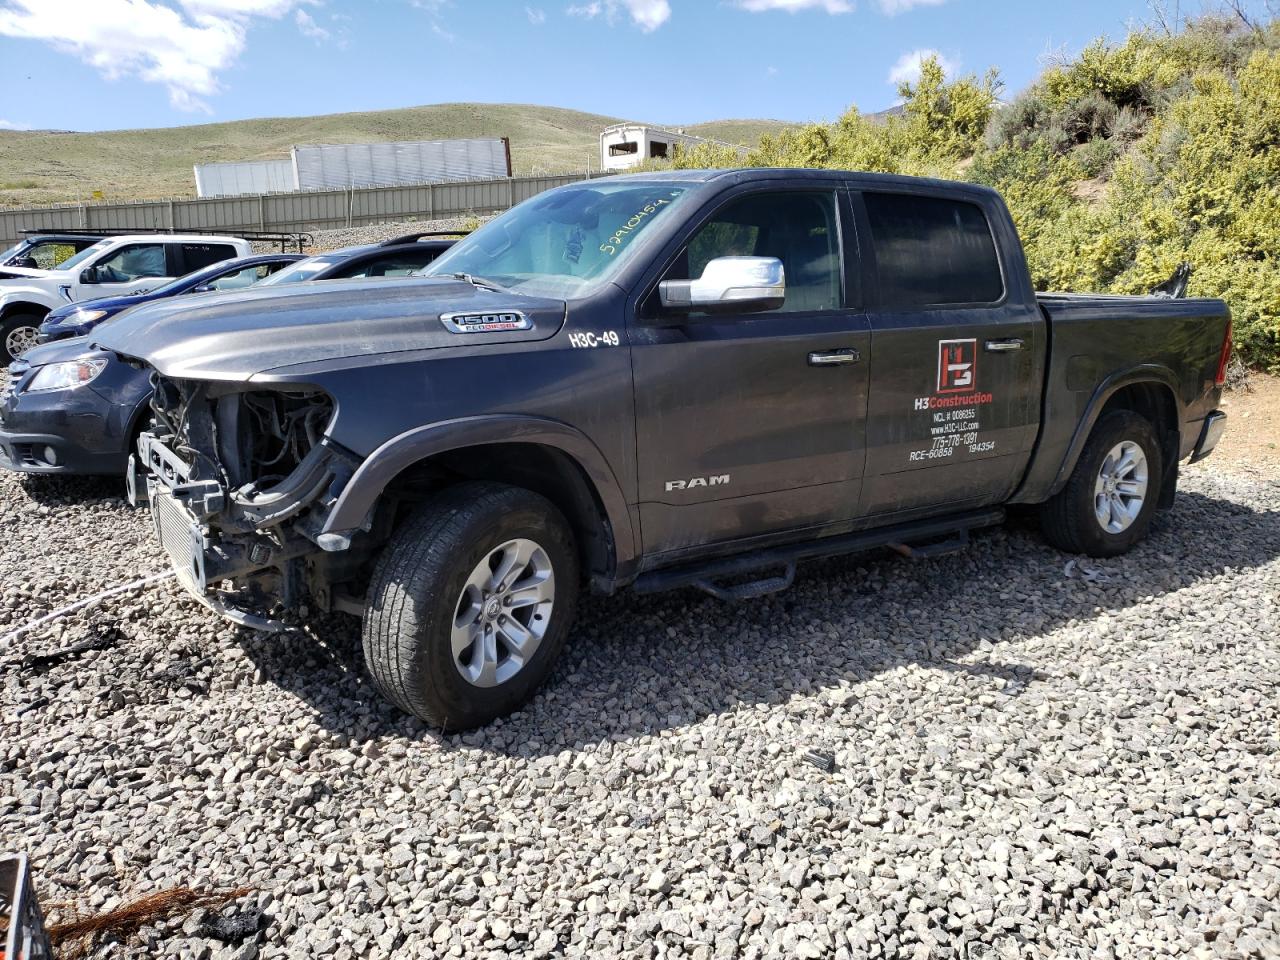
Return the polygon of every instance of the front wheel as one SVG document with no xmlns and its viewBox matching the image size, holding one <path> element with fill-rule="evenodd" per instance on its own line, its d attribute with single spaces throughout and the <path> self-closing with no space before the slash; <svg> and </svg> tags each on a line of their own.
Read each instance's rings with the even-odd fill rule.
<svg viewBox="0 0 1280 960">
<path fill-rule="evenodd" d="M 578 562 L 572 534 L 560 512 L 546 499 L 527 490 L 490 483 L 467 483 L 448 489 L 416 513 L 394 537 L 379 560 L 371 582 L 364 619 L 363 644 L 367 667 L 378 689 L 398 707 L 445 731 L 472 728 L 516 709 L 527 700 L 552 670 L 573 620 L 578 591 Z"/>
<path fill-rule="evenodd" d="M 28 350 L 37 345 L 38 329 L 41 323 L 41 318 L 33 314 L 15 314 L 0 322 L 0 365 L 7 366 Z"/>
<path fill-rule="evenodd" d="M 1163 454 L 1154 428 L 1148 419 L 1130 411 L 1115 411 L 1102 418 L 1095 426 L 1065 487 L 1041 507 L 1041 528 L 1048 542 L 1062 550 L 1098 557 L 1114 556 L 1125 552 L 1146 536 L 1159 500 L 1164 473 Z"/>
</svg>

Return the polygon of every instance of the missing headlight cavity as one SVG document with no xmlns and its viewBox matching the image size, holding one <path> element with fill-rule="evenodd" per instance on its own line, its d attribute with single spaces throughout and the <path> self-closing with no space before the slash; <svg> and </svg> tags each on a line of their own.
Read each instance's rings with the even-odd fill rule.
<svg viewBox="0 0 1280 960">
<path fill-rule="evenodd" d="M 320 441 L 335 411 L 332 399 L 321 391 L 257 391 L 223 395 L 215 401 L 218 450 L 232 488 L 251 482 L 260 490 L 265 490 L 289 475 Z"/>
</svg>

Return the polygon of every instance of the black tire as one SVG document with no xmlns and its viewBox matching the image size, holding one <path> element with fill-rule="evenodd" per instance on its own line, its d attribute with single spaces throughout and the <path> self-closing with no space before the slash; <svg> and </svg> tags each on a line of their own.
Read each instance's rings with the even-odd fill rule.
<svg viewBox="0 0 1280 960">
<path fill-rule="evenodd" d="M 446 732 L 480 726 L 523 705 L 550 673 L 572 624 L 579 588 L 578 558 L 571 529 L 553 503 L 525 489 L 490 483 L 468 483 L 449 488 L 415 513 L 390 541 L 377 563 L 369 589 L 363 624 L 363 647 L 367 667 L 376 687 L 395 705 Z M 519 538 L 532 541 L 543 549 L 553 572 L 554 598 L 545 630 L 535 652 L 513 676 L 491 687 L 477 686 L 464 677 L 453 653 L 452 630 L 469 577 L 497 548 Z"/>
<path fill-rule="evenodd" d="M 1095 426 L 1065 487 L 1040 507 L 1041 530 L 1050 544 L 1064 551 L 1098 557 L 1110 557 L 1126 552 L 1147 536 L 1159 500 L 1164 472 L 1163 453 L 1153 425 L 1145 417 L 1130 411 L 1121 410 L 1105 415 Z M 1147 461 L 1147 487 L 1140 511 L 1127 528 L 1117 532 L 1106 530 L 1095 512 L 1095 486 L 1107 458 L 1113 449 L 1125 442 L 1135 443 L 1140 448 Z"/>
<path fill-rule="evenodd" d="M 10 315 L 0 322 L 0 366 L 7 366 L 18 357 L 10 351 L 10 338 L 15 332 L 24 328 L 29 328 L 33 331 L 38 330 L 43 318 L 36 314 L 23 313 Z"/>
</svg>

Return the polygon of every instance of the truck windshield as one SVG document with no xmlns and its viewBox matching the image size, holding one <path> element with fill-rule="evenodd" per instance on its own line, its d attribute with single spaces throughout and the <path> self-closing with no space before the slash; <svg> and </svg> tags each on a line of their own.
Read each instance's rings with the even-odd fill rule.
<svg viewBox="0 0 1280 960">
<path fill-rule="evenodd" d="M 688 193 L 687 185 L 660 181 L 596 182 L 548 191 L 517 206 L 459 242 L 421 272 L 426 276 L 469 274 L 525 294 L 573 300 L 588 295 L 607 282 L 629 258 L 638 241 L 651 224 L 675 208 Z"/>
<path fill-rule="evenodd" d="M 0 264 L 7 264 L 23 251 L 33 245 L 31 240 L 24 239 L 14 246 L 7 249 L 0 253 Z"/>
</svg>

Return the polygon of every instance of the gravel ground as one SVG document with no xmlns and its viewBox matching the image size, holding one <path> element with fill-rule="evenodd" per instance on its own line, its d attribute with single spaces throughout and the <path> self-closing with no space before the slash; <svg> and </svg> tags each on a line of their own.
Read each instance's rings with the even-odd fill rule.
<svg viewBox="0 0 1280 960">
<path fill-rule="evenodd" d="M 363 681 L 355 623 L 334 617 L 311 636 L 274 640 L 231 628 L 165 582 L 0 646 L 0 838 L 33 854 L 42 898 L 96 911 L 174 885 L 253 886 L 264 915 L 260 934 L 224 945 L 200 914 L 147 928 L 111 956 L 324 957 L 1019 957 L 1280 956 L 1280 480 L 1225 472 L 1211 460 L 1188 471 L 1177 508 L 1138 551 L 1118 561 L 1075 562 L 1043 546 L 1026 520 L 980 536 L 966 552 L 918 564 L 880 555 L 810 564 L 787 594 L 736 607 L 694 593 L 588 600 L 554 679 L 525 711 L 473 734 L 443 737 L 382 703 Z M 124 507 L 116 481 L 32 481 L 0 476 L 0 633 L 81 596 L 162 568 L 145 516 Z M 58 664 L 21 664 L 21 658 L 96 635 L 119 643 Z"/>
</svg>

